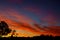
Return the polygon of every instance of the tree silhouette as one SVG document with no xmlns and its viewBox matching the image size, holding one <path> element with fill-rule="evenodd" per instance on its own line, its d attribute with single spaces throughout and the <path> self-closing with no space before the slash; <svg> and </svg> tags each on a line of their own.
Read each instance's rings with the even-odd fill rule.
<svg viewBox="0 0 60 40">
<path fill-rule="evenodd" d="M 11 37 L 13 37 L 13 35 L 15 35 L 16 30 L 13 30 L 12 33 Z"/>
<path fill-rule="evenodd" d="M 0 24 L 0 35 L 6 35 L 11 32 L 11 30 L 8 25 L 5 21 L 1 21 Z"/>
</svg>

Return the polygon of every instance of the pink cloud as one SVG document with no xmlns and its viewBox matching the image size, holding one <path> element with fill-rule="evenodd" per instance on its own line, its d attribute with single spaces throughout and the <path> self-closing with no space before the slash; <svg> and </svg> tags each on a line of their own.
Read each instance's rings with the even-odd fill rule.
<svg viewBox="0 0 60 40">
<path fill-rule="evenodd" d="M 41 20 L 44 22 L 48 23 L 50 25 L 51 24 L 52 25 L 56 24 L 56 18 L 51 14 L 47 14 L 49 15 L 44 16 Z"/>
</svg>

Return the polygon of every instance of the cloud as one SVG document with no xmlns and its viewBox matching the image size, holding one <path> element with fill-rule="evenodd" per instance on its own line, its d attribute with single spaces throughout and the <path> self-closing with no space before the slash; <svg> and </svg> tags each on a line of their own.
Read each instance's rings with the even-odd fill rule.
<svg viewBox="0 0 60 40">
<path fill-rule="evenodd" d="M 51 14 L 49 14 L 40 19 L 44 22 L 42 23 L 47 23 L 49 26 L 56 25 L 56 18 Z"/>
<path fill-rule="evenodd" d="M 10 10 L 1 11 L 0 13 L 1 17 L 0 15 L 1 22 L 2 20 L 5 21 L 7 24 L 8 22 L 9 28 L 11 28 L 13 30 L 27 30 L 25 31 L 33 33 L 38 34 L 39 32 L 39 31 L 35 29 L 37 28 L 35 28 L 31 25 L 28 23 L 33 23 L 34 21 L 30 19 L 23 15 L 21 15 L 17 12 L 13 10 L 8 9 Z"/>
<path fill-rule="evenodd" d="M 36 7 L 38 6 L 33 5 L 30 5 L 22 7 L 23 10 L 31 12 L 39 16 L 40 15 L 42 11 L 41 8 Z"/>
<path fill-rule="evenodd" d="M 11 28 L 13 30 L 26 30 L 28 32 L 35 34 L 35 36 L 43 34 L 46 35 L 51 35 L 49 34 L 54 35 L 58 35 L 60 33 L 59 30 L 58 32 L 59 28 L 56 29 L 54 26 L 53 29 L 51 25 L 51 27 L 43 27 L 43 28 L 33 20 L 24 15 L 20 15 L 19 12 L 12 9 L 8 9 L 4 11 L 1 11 L 0 14 L 0 19 L 8 23 L 10 29 Z M 43 21 L 47 21 L 49 23 L 54 21 L 54 19 L 52 15 L 49 15 L 47 16 L 42 19 Z M 28 23 L 34 23 L 32 25 Z M 2 19 L 1 17 L 2 15 Z M 57 29 L 57 33 L 56 31 Z M 21 31 L 21 33 L 22 33 L 22 32 Z M 33 35 L 32 34 L 32 36 L 33 36 Z"/>
</svg>

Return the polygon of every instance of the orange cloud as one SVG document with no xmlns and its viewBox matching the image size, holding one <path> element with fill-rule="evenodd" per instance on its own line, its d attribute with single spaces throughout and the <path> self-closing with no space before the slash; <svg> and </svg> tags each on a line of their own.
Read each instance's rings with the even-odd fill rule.
<svg viewBox="0 0 60 40">
<path fill-rule="evenodd" d="M 32 36 L 37 36 L 42 34 L 47 35 L 58 35 L 59 32 L 60 34 L 60 32 L 57 31 L 57 33 L 55 29 L 57 29 L 53 27 L 53 30 L 52 27 L 43 27 L 43 28 L 38 24 L 34 24 L 37 23 L 33 20 L 24 15 L 20 15 L 19 12 L 16 11 L 11 9 L 8 9 L 8 10 L 0 12 L 0 20 L 2 20 L 6 22 L 9 26 L 9 28 L 13 29 L 11 30 L 17 30 L 15 31 L 20 30 L 18 31 L 23 30 L 24 30 L 22 33 L 22 31 L 18 33 L 21 37 L 22 36 L 24 35 L 25 36 L 29 36 L 27 35 Z M 23 34 L 24 31 L 28 31 L 24 33 Z M 32 25 L 30 24 L 33 23 Z M 29 33 L 28 34 L 28 32 L 29 32 Z M 26 35 L 26 33 L 27 33 L 27 34 Z M 29 34 L 30 33 L 32 34 Z M 23 35 L 21 35 L 21 34 L 22 34 Z"/>
<path fill-rule="evenodd" d="M 26 30 L 27 32 L 31 32 L 32 33 L 38 34 L 38 31 L 36 29 L 35 30 L 33 26 L 30 26 L 30 24 L 28 24 L 32 22 L 33 23 L 33 21 L 25 16 L 19 15 L 18 12 L 9 10 L 8 11 L 2 12 L 0 13 L 1 16 L 0 16 L 1 21 L 3 20 L 4 21 L 9 25 L 9 28 L 11 28 L 12 30 Z M 11 17 L 10 19 L 9 16 Z M 7 12 L 7 13 L 6 13 Z M 12 18 L 13 17 L 13 18 Z M 12 18 L 12 19 L 11 18 Z M 15 20 L 14 20 L 15 19 Z M 17 21 L 16 21 L 17 20 Z"/>
</svg>

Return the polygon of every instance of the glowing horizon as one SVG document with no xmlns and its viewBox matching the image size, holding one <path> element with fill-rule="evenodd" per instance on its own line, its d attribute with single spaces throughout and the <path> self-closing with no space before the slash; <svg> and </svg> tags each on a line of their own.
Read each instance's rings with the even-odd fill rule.
<svg viewBox="0 0 60 40">
<path fill-rule="evenodd" d="M 1 18 L 1 22 L 2 20 L 5 21 L 9 26 L 10 29 L 12 29 L 12 30 L 16 30 L 17 33 L 18 33 L 19 36 L 18 37 L 34 37 L 34 36 L 40 36 L 41 34 L 44 34 L 44 35 L 53 35 L 53 36 L 59 35 L 59 33 L 58 34 L 55 33 L 54 35 L 54 30 L 52 30 L 52 32 L 50 31 L 50 28 L 48 27 L 46 29 L 43 27 L 42 29 L 41 26 L 31 19 L 25 17 L 25 16 L 22 16 L 22 15 L 21 16 L 18 14 L 18 12 L 15 11 L 10 12 L 11 10 L 6 12 L 9 12 L 9 15 L 8 16 L 6 16 L 7 14 L 5 15 L 4 14 L 6 11 L 5 12 L 1 14 L 0 12 L 1 17 L 0 18 Z M 16 18 L 17 21 L 14 20 L 13 19 L 9 19 L 8 16 L 10 16 Z M 40 26 L 40 27 L 34 25 L 34 23 Z M 12 34 L 9 34 L 5 36 L 8 36 Z M 25 18 L 28 20 L 24 20 Z M 31 25 L 31 23 L 33 24 Z M 18 32 L 17 30 L 19 30 Z M 23 30 L 21 31 L 21 30 Z M 2 18 L 1 17 L 2 17 Z M 22 20 L 21 19 L 22 19 Z M 53 28 L 54 29 L 54 28 Z M 56 29 L 56 28 L 55 28 Z M 47 29 L 48 29 L 48 30 Z M 19 32 L 20 31 L 20 32 Z M 24 33 L 23 33 L 24 32 Z M 53 33 L 52 33 L 53 32 Z M 16 36 L 17 36 L 17 35 Z"/>
</svg>

